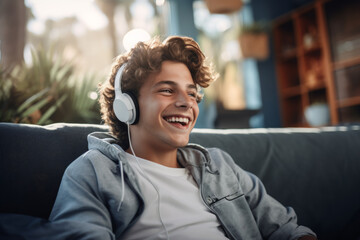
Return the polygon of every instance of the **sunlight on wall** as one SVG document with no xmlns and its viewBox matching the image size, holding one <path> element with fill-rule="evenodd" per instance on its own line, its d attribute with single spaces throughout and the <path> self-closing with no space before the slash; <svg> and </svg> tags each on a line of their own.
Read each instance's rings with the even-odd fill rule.
<svg viewBox="0 0 360 240">
<path fill-rule="evenodd" d="M 30 21 L 28 25 L 29 30 L 35 33 L 39 34 L 43 32 L 45 28 L 44 26 L 46 19 L 50 19 L 57 20 L 62 18 L 67 17 L 75 16 L 91 30 L 99 29 L 105 27 L 108 23 L 106 18 L 98 8 L 93 1 L 89 0 L 75 0 L 77 1 L 69 0 L 26 0 L 25 2 L 27 6 L 31 7 L 34 14 L 36 18 Z"/>
<path fill-rule="evenodd" d="M 165 0 L 156 0 L 156 5 L 159 6 L 163 6 L 165 4 Z"/>
</svg>

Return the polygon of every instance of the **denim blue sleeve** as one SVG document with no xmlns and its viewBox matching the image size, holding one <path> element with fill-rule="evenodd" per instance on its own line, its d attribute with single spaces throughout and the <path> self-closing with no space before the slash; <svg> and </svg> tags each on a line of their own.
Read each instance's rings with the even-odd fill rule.
<svg viewBox="0 0 360 240">
<path fill-rule="evenodd" d="M 0 239 L 27 239 L 46 240 L 50 239 L 55 240 L 76 239 L 87 240 L 97 240 L 101 239 L 108 240 L 115 240 L 114 234 L 112 233 L 110 229 L 104 228 L 96 225 L 78 221 L 64 220 L 53 222 L 43 219 L 27 215 L 11 214 L 0 214 Z"/>
<path fill-rule="evenodd" d="M 85 223 L 89 226 L 93 226 L 94 231 L 102 230 L 107 232 L 108 239 L 113 239 L 111 216 L 102 198 L 98 185 L 96 173 L 90 161 L 83 155 L 73 162 L 65 171 L 58 193 L 56 200 L 49 218 L 49 220 L 56 223 L 57 222 L 67 221 L 81 223 Z"/>
</svg>

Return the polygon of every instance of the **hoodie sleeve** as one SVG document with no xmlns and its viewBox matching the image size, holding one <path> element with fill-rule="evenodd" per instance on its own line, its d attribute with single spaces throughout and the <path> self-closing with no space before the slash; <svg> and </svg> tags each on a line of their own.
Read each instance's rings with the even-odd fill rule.
<svg viewBox="0 0 360 240">
<path fill-rule="evenodd" d="M 0 239 L 15 240 L 25 239 L 48 240 L 63 240 L 70 239 L 93 240 L 105 239 L 106 240 L 110 239 L 115 240 L 112 232 L 108 229 L 84 222 L 65 220 L 53 222 L 48 221 L 48 220 L 26 215 L 12 214 L 0 214 Z"/>
<path fill-rule="evenodd" d="M 269 195 L 268 195 L 264 186 L 260 179 L 253 174 L 246 171 L 239 167 L 227 153 L 223 152 L 225 154 L 224 158 L 236 174 L 245 195 L 247 201 L 261 233 L 264 239 L 275 240 L 294 240 L 306 235 L 315 236 L 317 235 L 308 228 L 297 224 L 297 215 L 291 207 L 286 207 Z"/>
<path fill-rule="evenodd" d="M 104 235 L 109 237 L 105 239 L 115 239 L 112 229 L 111 216 L 105 205 L 99 190 L 96 173 L 89 159 L 84 154 L 72 163 L 65 171 L 58 193 L 56 200 L 49 218 L 49 220 L 53 222 L 68 221 L 86 224 L 88 227 L 94 231 L 104 231 Z"/>
</svg>

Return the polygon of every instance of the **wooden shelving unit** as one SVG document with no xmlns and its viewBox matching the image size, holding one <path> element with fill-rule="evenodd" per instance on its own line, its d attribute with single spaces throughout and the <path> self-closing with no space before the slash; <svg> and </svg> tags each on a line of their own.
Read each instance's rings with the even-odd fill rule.
<svg viewBox="0 0 360 240">
<path fill-rule="evenodd" d="M 360 7 L 359 1 L 351 0 L 340 1 L 318 0 L 311 4 L 305 6 L 277 19 L 274 24 L 274 37 L 278 83 L 282 113 L 283 127 L 309 126 L 304 117 L 304 112 L 307 107 L 318 102 L 328 103 L 331 121 L 327 124 L 333 125 L 350 122 L 360 122 L 360 14 L 356 13 Z M 350 52 L 346 52 L 350 46 L 352 40 L 355 50 Z M 358 23 L 345 22 L 350 20 Z M 338 29 L 341 25 L 343 29 Z"/>
<path fill-rule="evenodd" d="M 339 122 L 360 122 L 360 16 L 359 12 L 360 6 L 360 1 L 356 0 L 346 0 L 344 1 L 332 1 L 327 3 L 324 7 L 328 24 L 328 32 L 330 47 L 332 58 L 332 67 L 333 79 L 336 91 L 335 90 L 336 107 L 338 114 Z"/>
</svg>

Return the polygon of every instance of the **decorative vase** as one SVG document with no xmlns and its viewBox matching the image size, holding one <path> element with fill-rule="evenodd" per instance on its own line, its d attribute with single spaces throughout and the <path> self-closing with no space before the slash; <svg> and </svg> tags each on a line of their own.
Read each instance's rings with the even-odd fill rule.
<svg viewBox="0 0 360 240">
<path fill-rule="evenodd" d="M 330 120 L 329 108 L 327 104 L 325 103 L 317 103 L 319 104 L 315 104 L 308 106 L 305 110 L 305 117 L 309 125 L 315 127 L 319 126 L 323 126 L 329 124 Z"/>
</svg>

